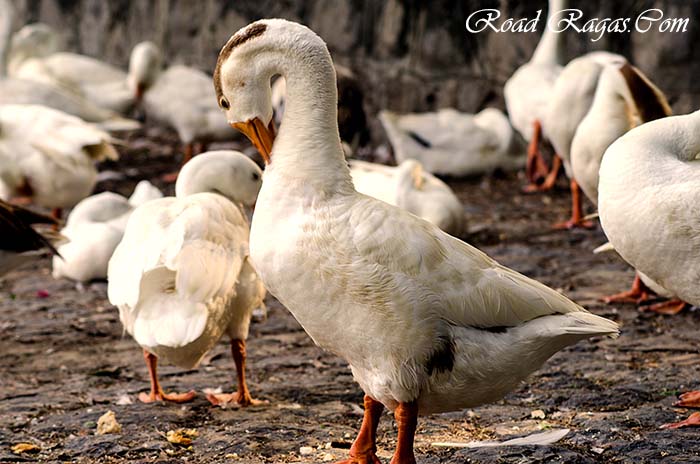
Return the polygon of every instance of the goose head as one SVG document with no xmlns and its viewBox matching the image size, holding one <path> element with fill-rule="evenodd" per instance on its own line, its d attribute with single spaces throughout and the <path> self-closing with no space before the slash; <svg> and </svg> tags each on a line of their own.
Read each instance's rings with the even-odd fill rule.
<svg viewBox="0 0 700 464">
<path fill-rule="evenodd" d="M 229 150 L 221 150 L 202 153 L 187 163 L 180 172 L 176 183 L 176 197 L 182 197 L 196 193 L 207 192 L 220 194 L 235 203 L 250 206 L 254 205 L 259 191 L 262 185 L 262 171 L 252 160 L 240 152 Z"/>
<path fill-rule="evenodd" d="M 146 89 L 153 85 L 159 73 L 162 60 L 159 48 L 153 42 L 147 41 L 138 43 L 133 49 L 130 56 L 129 69 L 127 80 L 129 88 L 134 94 L 136 101 L 140 102 Z"/>
</svg>

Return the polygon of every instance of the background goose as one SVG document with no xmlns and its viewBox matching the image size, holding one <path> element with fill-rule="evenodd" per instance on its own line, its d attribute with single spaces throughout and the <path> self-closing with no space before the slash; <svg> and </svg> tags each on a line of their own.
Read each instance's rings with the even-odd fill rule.
<svg viewBox="0 0 700 464">
<path fill-rule="evenodd" d="M 366 393 L 364 423 L 346 462 L 376 462 L 376 429 L 383 406 L 393 409 L 398 426 L 398 439 L 393 464 L 415 463 L 412 444 L 419 414 L 450 411 L 498 400 L 562 347 L 595 335 L 617 335 L 617 324 L 589 313 L 554 290 L 498 264 L 478 250 L 405 211 L 355 191 L 338 137 L 335 75 L 326 44 L 308 28 L 283 20 L 262 20 L 249 25 L 232 36 L 221 50 L 213 78 L 218 100 L 229 122 L 249 136 L 268 164 L 252 222 L 250 248 L 252 261 L 267 288 L 288 308 L 316 343 L 347 360 L 357 381 Z M 268 126 L 271 120 L 270 79 L 277 72 L 286 78 L 288 95 L 284 118 L 274 145 Z"/>
<path fill-rule="evenodd" d="M 400 115 L 389 111 L 381 111 L 379 117 L 392 146 L 398 164 L 410 159 L 418 160 L 429 172 L 452 176 L 464 176 L 491 172 L 497 169 L 512 170 L 521 168 L 525 163 L 525 151 L 522 139 L 513 129 L 508 119 L 499 109 L 487 108 L 476 114 L 461 113 L 453 109 L 442 109 L 433 113 L 412 113 Z"/>
<path fill-rule="evenodd" d="M 407 160 L 395 167 L 361 161 L 353 160 L 349 162 L 353 183 L 357 191 L 402 208 L 434 224 L 451 235 L 460 236 L 465 230 L 464 210 L 461 203 L 449 186 L 425 170 L 419 162 L 414 160 Z"/>
<path fill-rule="evenodd" d="M 179 402 L 191 400 L 195 395 L 193 391 L 182 394 L 165 394 L 158 381 L 156 365 L 158 358 L 187 369 L 194 367 L 226 332 L 231 338 L 233 355 L 238 373 L 238 392 L 234 394 L 209 394 L 208 399 L 215 404 L 237 402 L 244 405 L 257 402 L 250 397 L 245 381 L 245 342 L 253 309 L 261 305 L 265 291 L 248 259 L 248 221 L 240 205 L 253 205 L 261 184 L 261 172 L 255 163 L 239 152 L 214 151 L 203 154 L 185 166 L 177 180 L 175 196 L 150 201 L 136 208 L 129 219 L 126 230 L 109 263 L 108 276 L 108 294 L 110 302 L 119 308 L 120 319 L 125 329 L 143 348 L 151 380 L 151 394 L 142 393 L 139 398 L 145 402 L 164 400 Z"/>
<path fill-rule="evenodd" d="M 592 104 L 599 78 L 606 64 L 625 63 L 625 58 L 620 55 L 604 52 L 592 52 L 571 61 L 565 66 L 557 79 L 553 89 L 544 122 L 544 134 L 551 143 L 557 156 L 561 159 L 566 173 L 570 180 L 570 185 L 572 200 L 572 209 L 571 218 L 563 223 L 555 224 L 554 228 L 593 227 L 593 223 L 583 219 L 580 189 L 571 169 L 571 145 L 577 128 L 588 112 Z M 552 171 L 545 182 L 553 184 L 556 178 Z"/>
<path fill-rule="evenodd" d="M 112 192 L 105 192 L 91 196 L 83 200 L 74 207 L 67 219 L 65 226 L 60 233 L 69 240 L 58 248 L 61 257 L 54 257 L 52 274 L 54 278 L 64 277 L 81 282 L 87 282 L 96 279 L 103 279 L 107 278 L 108 263 L 116 247 L 122 239 L 128 218 L 135 208 L 148 201 L 163 197 L 162 193 L 148 181 L 140 181 L 129 199 Z"/>
<path fill-rule="evenodd" d="M 230 140 L 237 137 L 237 133 L 221 119 L 215 96 L 212 89 L 210 76 L 199 70 L 181 65 L 174 65 L 152 77 L 153 83 L 144 90 L 143 105 L 147 117 L 168 125 L 172 127 L 177 131 L 179 139 L 184 145 L 184 152 L 183 165 L 189 161 L 194 154 L 194 142 L 206 142 Z M 174 180 L 178 174 L 166 176 L 167 180 Z"/>
<path fill-rule="evenodd" d="M 103 129 L 116 131 L 137 129 L 141 125 L 137 122 L 129 119 L 125 119 L 113 112 L 93 104 L 81 95 L 51 84 L 13 77 L 7 77 L 8 56 L 10 52 L 10 42 L 12 34 L 12 25 L 15 13 L 13 4 L 8 0 L 0 0 L 0 104 L 34 104 L 47 106 L 78 117 L 86 121 L 98 123 Z"/>
<path fill-rule="evenodd" d="M 607 149 L 600 168 L 599 195 L 599 208 L 601 224 L 608 238 L 620 255 L 629 263 L 680 299 L 667 303 L 667 308 L 681 308 L 685 302 L 700 306 L 700 293 L 697 283 L 700 276 L 700 250 L 697 245 L 699 239 L 700 223 L 697 213 L 698 195 L 700 184 L 700 165 L 697 158 L 700 151 L 700 111 L 688 115 L 665 118 L 642 125 L 621 137 Z M 700 391 L 682 395 L 679 406 L 700 407 Z M 685 421 L 667 426 L 673 428 L 685 425 L 700 425 L 699 417 L 695 414 Z"/>
<path fill-rule="evenodd" d="M 16 267 L 39 256 L 41 251 L 48 250 L 57 256 L 58 253 L 48 238 L 33 229 L 32 224 L 44 224 L 57 225 L 56 220 L 50 217 L 0 200 L 0 277 Z M 50 234 L 49 238 L 58 238 L 48 230 L 43 233 Z"/>
<path fill-rule="evenodd" d="M 537 190 L 536 180 L 545 178 L 548 173 L 547 165 L 542 158 L 539 149 L 543 123 L 555 83 L 564 63 L 564 51 L 563 34 L 552 30 L 548 26 L 553 15 L 567 7 L 568 0 L 549 0 L 548 13 L 543 34 L 530 61 L 519 67 L 506 83 L 504 87 L 505 102 L 512 125 L 529 143 L 526 173 L 531 183 L 530 190 Z M 552 169 L 556 178 L 558 158 L 554 158 Z"/>
<path fill-rule="evenodd" d="M 53 109 L 37 105 L 0 105 L 0 198 L 27 197 L 35 204 L 56 209 L 72 207 L 92 192 L 97 180 L 95 162 L 107 159 L 117 160 L 118 155 L 111 143 L 109 134 L 78 118 Z"/>
<path fill-rule="evenodd" d="M 160 56 L 149 52 L 143 45 L 139 44 L 133 49 L 130 61 L 130 67 L 127 73 L 112 65 L 90 57 L 74 53 L 62 52 L 53 53 L 46 56 L 29 57 L 22 62 L 13 64 L 13 76 L 19 78 L 40 82 L 68 90 L 82 96 L 99 107 L 119 113 L 125 113 L 131 109 L 145 86 L 144 84 L 160 65 Z"/>
</svg>

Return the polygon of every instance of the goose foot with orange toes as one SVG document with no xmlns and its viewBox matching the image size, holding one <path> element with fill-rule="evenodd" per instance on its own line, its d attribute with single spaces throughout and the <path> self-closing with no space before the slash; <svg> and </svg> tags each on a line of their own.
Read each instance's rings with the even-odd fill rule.
<svg viewBox="0 0 700 464">
<path fill-rule="evenodd" d="M 523 189 L 527 192 L 542 191 L 540 187 L 547 179 L 550 173 L 547 163 L 544 160 L 539 149 L 539 145 L 541 136 L 541 123 L 535 119 L 533 126 L 533 135 L 528 147 L 526 166 L 526 175 L 530 184 Z"/>
<path fill-rule="evenodd" d="M 595 223 L 591 221 L 585 220 L 582 211 L 582 206 L 581 191 L 577 182 L 572 178 L 570 181 L 570 186 L 572 202 L 572 212 L 571 217 L 569 220 L 557 223 L 552 226 L 555 230 L 569 230 L 575 228 L 591 229 L 595 227 Z"/>
<path fill-rule="evenodd" d="M 269 403 L 267 401 L 254 399 L 251 395 L 247 386 L 245 374 L 246 354 L 246 345 L 245 340 L 235 339 L 231 343 L 231 349 L 236 367 L 238 382 L 238 389 L 236 393 L 214 393 L 210 392 L 206 393 L 206 398 L 212 405 L 219 406 L 223 406 L 233 404 L 240 406 L 255 406 Z"/>
<path fill-rule="evenodd" d="M 148 368 L 151 385 L 150 393 L 139 393 L 139 400 L 144 403 L 150 403 L 158 401 L 167 401 L 177 403 L 182 403 L 191 401 L 195 398 L 196 394 L 193 390 L 185 393 L 165 393 L 160 385 L 157 375 L 157 356 L 144 349 L 143 354 Z"/>
<path fill-rule="evenodd" d="M 678 402 L 674 403 L 674 406 L 688 408 L 700 408 L 700 391 L 696 390 L 681 394 Z M 684 420 L 677 422 L 664 424 L 659 428 L 666 429 L 676 429 L 686 427 L 695 427 L 700 426 L 700 412 L 694 412 Z"/>
<path fill-rule="evenodd" d="M 631 289 L 627 291 L 600 298 L 601 300 L 607 304 L 620 303 L 633 303 L 638 305 L 650 300 L 656 294 L 642 282 L 639 274 L 636 274 Z"/>
</svg>

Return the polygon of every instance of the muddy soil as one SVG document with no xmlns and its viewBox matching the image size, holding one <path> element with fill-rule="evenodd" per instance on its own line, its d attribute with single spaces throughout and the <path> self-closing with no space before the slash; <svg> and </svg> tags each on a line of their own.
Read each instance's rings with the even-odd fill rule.
<svg viewBox="0 0 700 464">
<path fill-rule="evenodd" d="M 248 376 L 252 394 L 270 404 L 243 409 L 221 409 L 210 406 L 201 392 L 194 402 L 184 405 L 139 403 L 136 394 L 148 388 L 148 377 L 139 347 L 122 330 L 116 311 L 106 299 L 106 282 L 95 282 L 78 289 L 73 282 L 52 279 L 48 257 L 12 272 L 0 283 L 0 462 L 151 463 L 241 463 L 322 462 L 343 459 L 360 424 L 362 395 L 344 361 L 326 353 L 315 346 L 289 313 L 269 296 L 269 319 L 253 324 L 249 341 Z M 603 305 L 597 298 L 628 288 L 635 274 L 614 254 L 595 255 L 590 251 L 605 241 L 602 231 L 551 232 L 550 223 L 567 218 L 569 196 L 563 178 L 554 193 L 533 195 L 519 193 L 524 179 L 515 175 L 496 175 L 449 182 L 462 199 L 470 225 L 468 240 L 504 264 L 563 291 L 594 312 L 621 322 L 622 334 L 618 340 L 599 339 L 580 343 L 557 354 L 516 391 L 494 405 L 421 419 L 415 444 L 419 463 L 497 463 L 700 462 L 700 429 L 660 430 L 658 425 L 686 417 L 689 411 L 672 407 L 678 393 L 697 386 L 700 314 L 692 309 L 672 317 L 642 313 L 633 305 Z M 101 167 L 120 174 L 107 176 L 97 187 L 129 193 L 139 178 L 154 178 L 177 167 L 179 149 L 171 134 L 153 130 L 127 139 L 121 162 Z M 162 365 L 161 378 L 166 390 L 202 390 L 207 387 L 234 388 L 234 370 L 226 339 L 220 342 L 198 369 L 187 371 Z M 433 443 L 512 438 L 563 426 L 572 430 L 564 439 L 550 446 L 466 449 L 434 447 Z M 379 457 L 388 463 L 397 436 L 391 415 L 384 416 L 379 428 Z M 110 409 L 124 428 L 120 434 L 94 435 L 97 418 Z M 166 431 L 193 427 L 199 434 L 190 447 L 171 444 L 165 438 Z M 10 447 L 24 441 L 40 447 L 37 453 L 14 454 Z"/>
</svg>

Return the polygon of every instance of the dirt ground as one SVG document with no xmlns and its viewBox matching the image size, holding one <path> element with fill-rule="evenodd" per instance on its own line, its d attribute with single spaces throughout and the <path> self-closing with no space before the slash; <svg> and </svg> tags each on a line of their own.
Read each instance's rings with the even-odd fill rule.
<svg viewBox="0 0 700 464">
<path fill-rule="evenodd" d="M 52 279 L 48 257 L 8 274 L 0 284 L 0 462 L 151 463 L 239 463 L 322 462 L 343 459 L 360 425 L 362 393 L 342 360 L 323 352 L 313 344 L 289 313 L 270 296 L 268 320 L 253 324 L 249 340 L 248 377 L 253 396 L 270 401 L 267 405 L 244 409 L 221 409 L 210 406 L 201 393 L 194 402 L 184 405 L 138 403 L 137 394 L 148 388 L 148 377 L 139 346 L 121 329 L 116 310 L 106 300 L 106 282 L 94 282 L 78 290 L 73 282 Z M 594 255 L 591 250 L 605 241 L 602 231 L 551 232 L 550 224 L 567 216 L 569 198 L 564 179 L 555 193 L 532 195 L 519 193 L 524 180 L 514 174 L 448 181 L 462 199 L 471 229 L 467 239 L 504 264 L 563 291 L 594 312 L 621 322 L 622 334 L 618 340 L 597 339 L 571 347 L 558 354 L 516 391 L 494 405 L 421 419 L 415 444 L 419 463 L 496 463 L 700 462 L 699 429 L 659 430 L 658 425 L 685 417 L 689 411 L 672 407 L 677 393 L 698 386 L 698 345 L 700 341 L 700 314 L 692 309 L 672 317 L 644 314 L 631 305 L 608 306 L 597 302 L 599 296 L 627 289 L 635 274 L 614 254 Z M 177 147 L 170 134 L 151 129 L 147 136 L 130 137 L 121 162 L 101 167 L 119 172 L 97 186 L 128 193 L 140 178 L 153 178 L 176 167 Z M 164 365 L 160 370 L 165 390 L 201 390 L 208 387 L 234 388 L 234 371 L 226 340 L 222 340 L 197 370 L 185 371 Z M 556 445 L 467 449 L 434 447 L 432 443 L 514 438 L 541 430 L 566 427 L 572 431 Z M 386 415 L 379 426 L 379 457 L 388 464 L 397 434 L 390 415 Z M 120 434 L 94 435 L 97 418 L 110 409 L 124 428 Z M 171 444 L 164 438 L 166 431 L 193 427 L 200 434 L 189 448 Z M 36 454 L 14 454 L 10 447 L 24 441 L 40 446 Z"/>
</svg>

